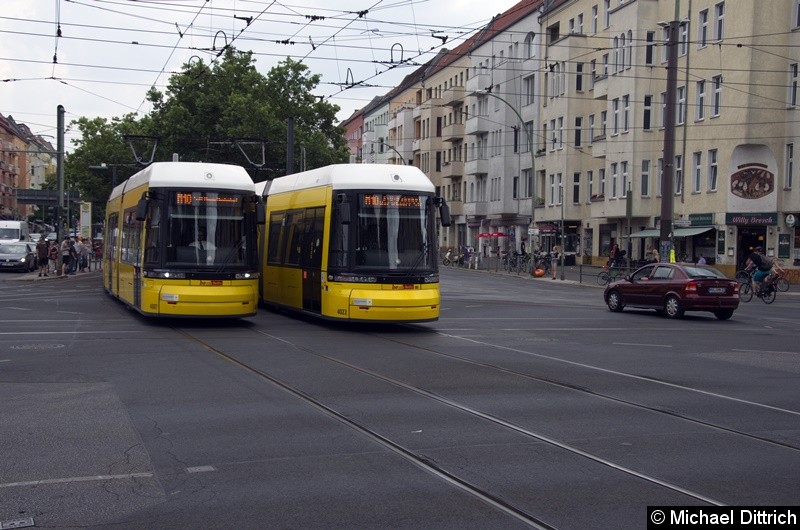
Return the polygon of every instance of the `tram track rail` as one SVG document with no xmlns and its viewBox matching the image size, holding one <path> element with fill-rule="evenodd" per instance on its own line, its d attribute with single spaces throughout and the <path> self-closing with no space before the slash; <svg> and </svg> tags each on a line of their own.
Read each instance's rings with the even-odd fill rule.
<svg viewBox="0 0 800 530">
<path fill-rule="evenodd" d="M 342 412 L 321 398 L 314 397 L 299 387 L 271 373 L 218 348 L 192 333 L 178 329 L 181 334 L 224 359 L 291 394 L 326 415 L 362 434 L 393 453 L 451 485 L 473 496 L 522 523 L 535 528 L 554 528 L 550 523 L 481 486 L 474 484 L 422 454 L 388 437 L 358 420 Z M 578 458 L 587 460 L 627 476 L 687 497 L 687 501 L 704 503 L 713 506 L 725 506 L 726 502 L 685 486 L 607 459 L 543 433 L 423 388 L 357 365 L 315 348 L 257 329 L 252 331 L 293 349 L 404 390 L 501 427 L 536 442 L 543 443 Z M 487 369 L 576 392 L 595 399 L 602 399 L 714 430 L 791 451 L 800 451 L 798 447 L 791 444 L 694 418 L 673 411 L 607 395 L 562 381 L 539 377 L 517 370 L 465 358 L 460 356 L 373 333 L 368 333 L 371 337 Z M 657 384 L 661 382 L 637 375 L 642 383 Z"/>
</svg>

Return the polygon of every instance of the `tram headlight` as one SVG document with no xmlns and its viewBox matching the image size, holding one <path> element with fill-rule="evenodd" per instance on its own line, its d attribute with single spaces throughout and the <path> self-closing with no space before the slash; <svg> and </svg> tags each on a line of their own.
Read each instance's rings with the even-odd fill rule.
<svg viewBox="0 0 800 530">
<path fill-rule="evenodd" d="M 182 272 L 164 271 L 144 271 L 143 276 L 148 278 L 167 279 L 186 279 L 186 274 Z"/>
<path fill-rule="evenodd" d="M 439 274 L 433 274 L 426 276 L 423 278 L 423 282 L 426 283 L 439 283 Z"/>
<path fill-rule="evenodd" d="M 245 272 L 243 273 L 236 273 L 235 275 L 235 279 L 240 280 L 255 279 L 259 278 L 260 274 L 256 272 Z"/>
</svg>

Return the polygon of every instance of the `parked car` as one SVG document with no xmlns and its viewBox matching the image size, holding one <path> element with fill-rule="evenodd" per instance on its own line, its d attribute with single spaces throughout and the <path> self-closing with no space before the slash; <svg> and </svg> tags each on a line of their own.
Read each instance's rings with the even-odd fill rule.
<svg viewBox="0 0 800 530">
<path fill-rule="evenodd" d="M 686 263 L 653 263 L 642 267 L 623 279 L 609 284 L 604 291 L 604 299 L 610 311 L 619 312 L 625 307 L 650 308 L 670 318 L 681 318 L 685 311 L 703 311 L 712 312 L 719 320 L 725 320 L 730 318 L 739 305 L 739 284 L 711 266 Z"/>
<path fill-rule="evenodd" d="M 12 270 L 24 272 L 34 271 L 36 269 L 35 248 L 34 243 L 16 242 L 4 242 L 0 244 L 0 270 Z"/>
</svg>

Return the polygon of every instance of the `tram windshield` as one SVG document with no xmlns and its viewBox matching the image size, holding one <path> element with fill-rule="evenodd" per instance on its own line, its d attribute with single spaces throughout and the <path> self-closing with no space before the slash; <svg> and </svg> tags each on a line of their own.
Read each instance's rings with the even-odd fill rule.
<svg viewBox="0 0 800 530">
<path fill-rule="evenodd" d="M 166 264 L 188 266 L 236 267 L 250 263 L 247 245 L 248 225 L 245 214 L 246 195 L 229 191 L 221 192 L 194 190 L 190 191 L 173 191 L 169 194 L 167 211 Z M 154 215 L 150 219 L 157 219 L 162 216 Z M 151 225 L 151 228 L 158 231 L 159 227 Z"/>
<path fill-rule="evenodd" d="M 432 248 L 432 219 L 429 202 L 432 197 L 421 195 L 377 192 L 357 194 L 357 214 L 355 226 L 355 266 L 360 267 L 406 271 L 430 269 L 434 267 Z"/>
</svg>

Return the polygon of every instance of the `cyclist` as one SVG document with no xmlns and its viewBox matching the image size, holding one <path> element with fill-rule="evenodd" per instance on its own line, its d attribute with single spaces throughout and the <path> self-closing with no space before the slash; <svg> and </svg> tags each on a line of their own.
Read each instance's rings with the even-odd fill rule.
<svg viewBox="0 0 800 530">
<path fill-rule="evenodd" d="M 754 293 L 759 293 L 760 291 L 763 280 L 768 277 L 773 265 L 771 261 L 767 257 L 763 255 L 763 248 L 759 246 L 754 248 L 752 253 L 747 258 L 745 267 L 749 269 L 753 267 L 757 269 L 752 276 L 752 287 Z"/>
</svg>

